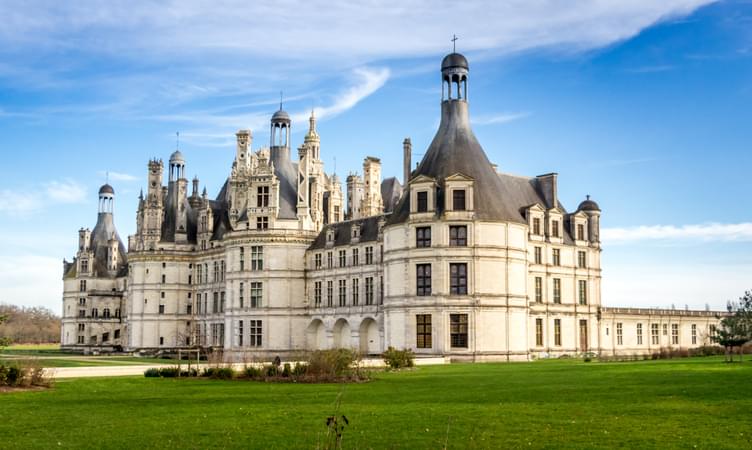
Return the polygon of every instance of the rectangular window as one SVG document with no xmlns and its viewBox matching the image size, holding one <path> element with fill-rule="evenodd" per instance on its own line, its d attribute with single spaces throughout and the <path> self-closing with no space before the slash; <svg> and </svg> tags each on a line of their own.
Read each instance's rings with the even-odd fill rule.
<svg viewBox="0 0 752 450">
<path fill-rule="evenodd" d="M 542 277 L 535 277 L 535 302 L 538 303 L 542 303 L 543 294 L 542 293 Z"/>
<path fill-rule="evenodd" d="M 431 227 L 417 227 L 416 230 L 416 247 L 431 247 Z"/>
<path fill-rule="evenodd" d="M 537 264 L 542 264 L 542 247 L 538 246 L 537 246 L 535 247 L 534 248 L 534 263 Z"/>
<path fill-rule="evenodd" d="M 416 211 L 420 213 L 423 212 L 427 212 L 428 210 L 428 192 L 424 191 L 420 191 L 422 192 L 417 192 L 416 196 L 417 198 L 417 206 Z"/>
<path fill-rule="evenodd" d="M 314 284 L 314 303 L 315 307 L 319 307 L 321 306 L 322 294 L 322 282 L 317 280 Z"/>
<path fill-rule="evenodd" d="M 88 272 L 88 260 L 85 260 L 85 259 L 81 261 L 81 271 L 84 273 Z"/>
<path fill-rule="evenodd" d="M 554 319 L 554 345 L 556 346 L 560 346 L 562 345 L 561 340 L 561 319 Z"/>
<path fill-rule="evenodd" d="M 467 263 L 450 263 L 450 294 L 455 295 L 467 295 Z"/>
<path fill-rule="evenodd" d="M 587 351 L 589 347 L 588 328 L 587 320 L 583 319 L 579 320 L 580 342 L 580 351 Z"/>
<path fill-rule="evenodd" d="M 672 345 L 678 345 L 679 343 L 679 328 L 678 324 L 672 324 L 671 329 L 672 327 Z"/>
<path fill-rule="evenodd" d="M 533 218 L 533 234 L 535 235 L 539 235 L 541 234 L 540 230 L 541 231 L 540 227 L 541 223 L 540 218 L 539 218 L 535 217 L 537 218 Z"/>
<path fill-rule="evenodd" d="M 543 346 L 543 319 L 539 318 L 538 317 L 535 321 L 536 342 L 536 346 L 541 347 Z"/>
<path fill-rule="evenodd" d="M 468 348 L 468 314 L 450 314 L 450 344 L 452 348 Z"/>
<path fill-rule="evenodd" d="M 643 330 L 642 323 L 637 323 L 636 325 L 636 329 L 637 345 L 642 345 L 643 343 Z"/>
<path fill-rule="evenodd" d="M 418 314 L 416 317 L 416 348 L 432 348 L 432 331 L 431 314 Z"/>
<path fill-rule="evenodd" d="M 164 314 L 165 310 L 165 305 L 161 304 L 159 306 L 159 314 Z"/>
<path fill-rule="evenodd" d="M 622 323 L 617 323 L 616 326 L 616 331 L 617 345 L 623 345 L 623 327 Z"/>
<path fill-rule="evenodd" d="M 186 305 L 186 314 L 191 315 L 192 313 L 192 303 L 191 305 L 190 303 Z M 116 309 L 116 317 L 119 317 L 119 309 Z"/>
<path fill-rule="evenodd" d="M 464 211 L 466 208 L 466 191 L 462 189 L 454 189 L 452 192 L 452 210 L 457 211 Z"/>
<path fill-rule="evenodd" d="M 668 335 L 668 326 L 667 324 L 663 324 L 662 328 L 663 330 L 663 335 L 666 336 Z"/>
<path fill-rule="evenodd" d="M 339 267 L 346 267 L 346 250 L 340 250 L 339 253 Z"/>
<path fill-rule="evenodd" d="M 584 251 L 578 251 L 578 267 L 581 268 L 586 268 L 586 252 Z"/>
<path fill-rule="evenodd" d="M 86 280 L 81 280 L 79 286 L 81 292 L 85 292 L 86 290 Z"/>
<path fill-rule="evenodd" d="M 373 246 L 369 246 L 365 248 L 365 263 L 368 264 L 373 264 Z"/>
<path fill-rule="evenodd" d="M 264 230 L 269 228 L 269 218 L 265 216 L 261 216 L 263 217 L 257 217 L 257 227 L 255 227 L 259 230 Z"/>
<path fill-rule="evenodd" d="M 584 225 L 582 224 L 577 224 L 577 240 L 584 240 Z"/>
<path fill-rule="evenodd" d="M 374 295 L 374 288 L 373 277 L 365 277 L 365 305 L 373 305 Z"/>
<path fill-rule="evenodd" d="M 332 308 L 333 304 L 333 281 L 329 280 L 328 282 L 327 280 L 327 306 Z"/>
<path fill-rule="evenodd" d="M 243 339 L 244 335 L 244 331 L 243 326 L 244 325 L 243 320 L 239 320 L 238 325 L 238 344 L 241 348 L 244 344 Z"/>
<path fill-rule="evenodd" d="M 352 278 L 352 302 L 353 306 L 357 306 L 359 303 L 359 280 L 358 278 L 354 278 L 353 280 Z"/>
<path fill-rule="evenodd" d="M 651 341 L 652 345 L 659 345 L 659 338 L 660 340 L 659 331 L 659 325 L 657 324 L 651 324 Z"/>
<path fill-rule="evenodd" d="M 223 291 L 221 292 L 220 293 L 220 312 L 224 312 L 225 310 L 225 292 Z"/>
<path fill-rule="evenodd" d="M 119 339 L 120 337 L 120 330 L 118 329 L 117 328 L 114 332 L 114 339 Z"/>
<path fill-rule="evenodd" d="M 214 292 L 213 295 L 213 306 L 212 313 L 216 313 L 215 314 L 219 312 L 219 296 L 218 292 Z"/>
<path fill-rule="evenodd" d="M 251 270 L 256 271 L 260 271 L 264 269 L 263 258 L 263 246 L 251 246 Z"/>
<path fill-rule="evenodd" d="M 416 295 L 421 296 L 426 296 L 431 294 L 431 264 L 416 264 Z"/>
<path fill-rule="evenodd" d="M 555 266 L 559 266 L 561 265 L 560 256 L 560 249 L 553 249 L 552 252 L 552 264 Z"/>
<path fill-rule="evenodd" d="M 241 309 L 244 308 L 244 284 L 245 283 L 241 282 L 239 284 L 239 306 Z"/>
<path fill-rule="evenodd" d="M 260 308 L 262 304 L 263 286 L 262 282 L 251 282 L 250 293 L 250 308 Z"/>
<path fill-rule="evenodd" d="M 561 299 L 561 279 L 557 278 L 553 278 L 553 303 L 557 304 L 561 304 L 562 300 Z"/>
<path fill-rule="evenodd" d="M 321 269 L 322 265 L 322 255 L 320 254 L 316 254 L 314 258 L 314 261 L 315 269 Z"/>
<path fill-rule="evenodd" d="M 339 306 L 342 307 L 346 306 L 346 280 L 339 280 L 338 287 L 338 291 L 339 297 L 338 295 Z"/>
<path fill-rule="evenodd" d="M 333 266 L 333 256 L 332 252 L 327 252 L 327 268 L 331 269 Z"/>
<path fill-rule="evenodd" d="M 696 324 L 692 324 L 691 327 L 691 341 L 692 345 L 696 345 L 697 343 L 697 326 Z"/>
<path fill-rule="evenodd" d="M 262 320 L 250 320 L 250 328 L 249 345 L 253 347 L 262 347 Z"/>
<path fill-rule="evenodd" d="M 579 304 L 582 305 L 586 305 L 587 303 L 587 280 L 578 280 L 578 292 Z"/>
<path fill-rule="evenodd" d="M 240 247 L 239 250 L 239 270 L 242 271 L 245 269 L 245 256 L 244 247 Z"/>
<path fill-rule="evenodd" d="M 161 276 L 161 283 L 164 284 L 166 283 L 166 276 L 167 275 L 163 274 Z"/>
<path fill-rule="evenodd" d="M 86 313 L 86 310 L 82 309 L 80 310 L 79 311 L 79 317 L 85 317 Z"/>
<path fill-rule="evenodd" d="M 269 186 L 258 186 L 257 189 L 257 207 L 269 207 Z"/>
<path fill-rule="evenodd" d="M 352 264 L 353 266 L 357 266 L 359 263 L 359 249 L 357 248 L 353 248 L 352 251 Z"/>
<path fill-rule="evenodd" d="M 461 225 L 463 226 L 449 226 L 449 246 L 467 246 L 467 226 Z"/>
<path fill-rule="evenodd" d="M 557 220 L 552 220 L 551 231 L 551 233 L 552 237 L 556 238 L 560 237 L 560 228 L 559 221 Z"/>
</svg>

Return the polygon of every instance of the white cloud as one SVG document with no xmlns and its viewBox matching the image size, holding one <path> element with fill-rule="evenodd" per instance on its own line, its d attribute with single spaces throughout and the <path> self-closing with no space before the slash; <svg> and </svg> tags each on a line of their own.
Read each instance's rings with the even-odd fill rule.
<svg viewBox="0 0 752 450">
<path fill-rule="evenodd" d="M 631 243 L 639 241 L 666 241 L 689 240 L 705 242 L 712 241 L 721 241 L 725 242 L 734 241 L 752 241 L 752 223 L 729 224 L 713 223 L 677 226 L 671 225 L 662 225 L 642 226 L 623 228 L 604 228 L 601 232 L 601 238 L 605 244 L 610 245 Z"/>
<path fill-rule="evenodd" d="M 18 254 L 16 255 L 5 255 L 0 261 L 0 303 L 5 303 L 23 306 L 45 306 L 60 314 L 62 306 L 61 300 L 62 288 L 62 259 L 34 254 Z"/>
<path fill-rule="evenodd" d="M 227 1 L 207 2 L 182 0 L 160 2 L 112 1 L 104 5 L 97 1 L 62 2 L 48 1 L 0 2 L 0 17 L 5 17 L 0 39 L 34 46 L 70 49 L 86 48 L 97 53 L 127 53 L 141 57 L 152 57 L 166 53 L 200 54 L 210 52 L 246 53 L 277 58 L 309 59 L 353 57 L 380 58 L 445 52 L 450 48 L 449 33 L 453 31 L 459 35 L 458 47 L 463 51 L 497 49 L 512 51 L 549 46 L 565 46 L 580 49 L 599 47 L 632 36 L 658 21 L 686 15 L 711 0 L 637 0 L 625 2 L 598 0 L 563 2 L 552 0 L 501 2 L 494 0 L 466 2 L 385 0 L 378 2 L 353 2 L 345 0 L 315 0 L 278 3 Z M 94 33 L 98 39 L 88 39 Z"/>
<path fill-rule="evenodd" d="M 355 69 L 353 74 L 357 82 L 352 87 L 338 94 L 331 105 L 315 108 L 317 117 L 323 118 L 335 116 L 353 107 L 362 100 L 372 94 L 383 86 L 389 78 L 390 72 L 387 68 L 374 69 L 365 67 Z M 293 116 L 293 120 L 304 120 L 308 117 L 308 113 L 300 113 Z"/>
<path fill-rule="evenodd" d="M 132 181 L 136 181 L 140 178 L 126 173 L 122 173 L 110 171 L 99 171 L 98 174 L 103 177 L 107 178 L 114 181 L 122 181 L 127 182 Z"/>
<path fill-rule="evenodd" d="M 728 300 L 735 300 L 751 287 L 749 274 L 752 273 L 752 266 L 748 265 L 717 264 L 713 265 L 685 264 L 681 262 L 675 262 L 671 264 L 625 264 L 614 261 L 604 264 L 602 283 L 602 303 L 607 306 L 657 307 L 667 308 L 673 305 L 682 309 L 687 305 L 692 309 L 703 309 L 707 303 L 714 310 L 723 309 Z"/>
<path fill-rule="evenodd" d="M 66 204 L 81 203 L 85 201 L 87 193 L 85 187 L 74 180 L 68 178 L 61 180 L 53 180 L 44 184 L 42 189 L 25 188 L 0 190 L 0 212 L 8 214 L 12 216 L 26 216 L 39 210 L 43 207 L 49 204 L 62 203 Z"/>
<path fill-rule="evenodd" d="M 79 203 L 85 201 L 86 197 L 86 190 L 83 185 L 71 179 L 65 179 L 61 181 L 51 181 L 46 184 L 45 191 L 47 199 L 63 203 Z"/>
<path fill-rule="evenodd" d="M 471 122 L 475 125 L 481 126 L 488 125 L 502 124 L 521 119 L 528 117 L 532 114 L 528 112 L 515 112 L 513 113 L 502 113 L 494 115 L 486 116 L 479 116 L 476 118 L 472 118 Z"/>
</svg>

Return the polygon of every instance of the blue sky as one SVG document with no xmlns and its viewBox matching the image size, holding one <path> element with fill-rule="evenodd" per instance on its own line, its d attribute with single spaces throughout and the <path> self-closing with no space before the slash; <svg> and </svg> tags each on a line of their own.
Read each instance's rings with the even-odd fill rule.
<svg viewBox="0 0 752 450">
<path fill-rule="evenodd" d="M 0 4 L 0 244 L 0 302 L 60 308 L 62 258 L 75 255 L 78 227 L 93 227 L 96 219 L 96 193 L 107 172 L 116 191 L 116 224 L 124 241 L 134 230 L 138 190 L 145 184 L 146 163 L 151 156 L 167 159 L 176 146 L 175 131 L 181 131 L 180 147 L 187 159 L 187 175 L 197 175 L 210 192 L 215 194 L 230 171 L 235 130 L 252 128 L 255 148 L 268 144 L 268 121 L 284 90 L 285 108 L 292 114 L 295 146 L 300 145 L 311 107 L 316 109 L 327 171 L 341 174 L 360 169 L 364 155 L 381 156 L 386 176 L 401 176 L 401 142 L 410 135 L 417 158 L 427 147 L 438 125 L 440 92 L 439 65 L 456 32 L 458 48 L 470 61 L 469 100 L 474 129 L 490 159 L 503 171 L 528 176 L 558 171 L 561 200 L 570 211 L 589 193 L 603 209 L 603 301 L 605 305 L 720 308 L 752 287 L 752 227 L 749 171 L 752 166 L 752 3 L 685 0 L 614 2 L 599 1 L 441 2 L 416 0 L 369 3 L 294 1 L 255 6 L 248 2 L 97 2 L 7 1 Z"/>
</svg>

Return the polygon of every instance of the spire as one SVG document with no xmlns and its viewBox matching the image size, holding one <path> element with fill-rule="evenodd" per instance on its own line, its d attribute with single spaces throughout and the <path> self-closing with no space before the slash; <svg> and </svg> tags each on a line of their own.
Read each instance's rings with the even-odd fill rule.
<svg viewBox="0 0 752 450">
<path fill-rule="evenodd" d="M 304 141 L 309 142 L 315 140 L 319 140 L 319 136 L 316 130 L 316 119 L 315 114 L 313 108 L 311 114 L 309 118 L 309 129 L 306 135 Z"/>
</svg>

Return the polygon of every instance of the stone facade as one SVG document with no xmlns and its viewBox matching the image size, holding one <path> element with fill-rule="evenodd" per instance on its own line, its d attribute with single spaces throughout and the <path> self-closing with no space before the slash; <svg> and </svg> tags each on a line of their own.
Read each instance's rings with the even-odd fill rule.
<svg viewBox="0 0 752 450">
<path fill-rule="evenodd" d="M 688 348 L 703 345 L 718 320 L 711 312 L 609 308 L 601 306 L 600 207 L 588 197 L 571 213 L 558 200 L 558 181 L 555 173 L 529 178 L 500 173 L 489 160 L 470 128 L 467 95 L 469 66 L 464 56 L 454 53 L 442 60 L 442 117 L 437 134 L 415 170 L 411 170 L 411 140 L 403 141 L 404 171 L 402 184 L 392 177 L 382 181 L 380 159 L 365 157 L 362 176 L 352 172 L 346 179 L 346 196 L 337 175 L 325 173 L 314 114 L 294 162 L 291 157 L 291 118 L 281 107 L 270 120 L 270 146 L 253 150 L 251 130 L 238 130 L 231 173 L 215 198 L 199 192 L 199 179 L 186 180 L 184 156 L 177 149 L 168 160 L 168 184 L 163 185 L 164 163 L 153 159 L 147 165 L 147 193 L 139 196 L 136 233 L 128 239 L 127 253 L 115 230 L 113 215 L 114 190 L 107 184 L 100 191 L 99 217 L 94 231 L 80 230 L 77 258 L 64 266 L 63 347 L 82 350 L 170 351 L 198 346 L 222 351 L 232 359 L 297 355 L 306 350 L 339 347 L 355 348 L 365 354 L 378 354 L 388 347 L 411 348 L 419 355 L 445 355 L 461 361 L 516 360 L 590 352 L 617 354 L 646 353 L 663 347 Z"/>
</svg>

